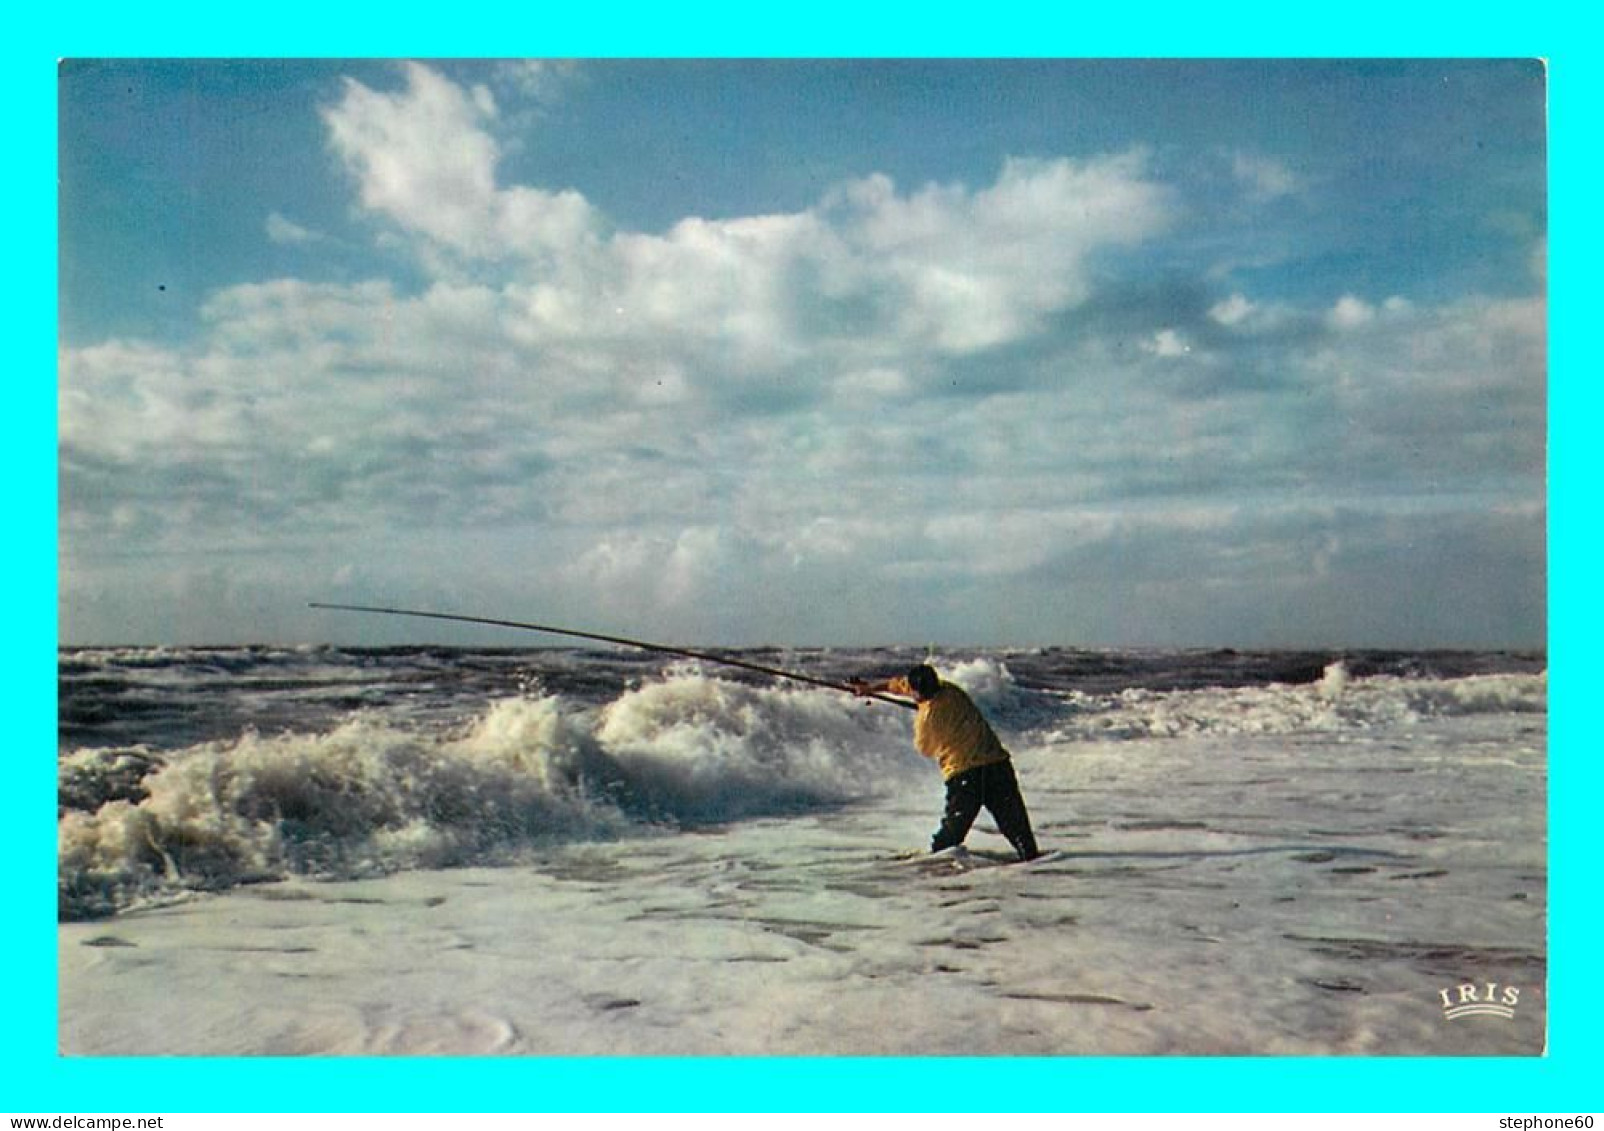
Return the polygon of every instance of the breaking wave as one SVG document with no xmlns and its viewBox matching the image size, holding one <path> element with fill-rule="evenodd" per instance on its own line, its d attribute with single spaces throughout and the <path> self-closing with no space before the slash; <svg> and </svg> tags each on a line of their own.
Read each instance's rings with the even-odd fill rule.
<svg viewBox="0 0 1604 1131">
<path fill-rule="evenodd" d="M 828 691 L 711 677 L 688 663 L 649 668 L 632 659 L 504 652 L 132 649 L 74 653 L 63 658 L 65 747 L 58 758 L 59 911 L 63 918 L 94 917 L 155 901 L 293 875 L 346 878 L 410 869 L 514 863 L 557 843 L 645 835 L 840 806 L 935 779 L 910 744 L 909 712 Z M 1440 672 L 1274 661 L 1230 685 L 1206 681 L 1240 675 L 1255 658 L 1232 655 L 1097 656 L 982 652 L 936 658 L 942 674 L 968 691 L 1017 755 L 1066 743 L 1361 730 L 1472 716 L 1547 712 L 1547 676 L 1542 670 Z M 904 670 L 908 654 L 869 651 L 788 658 L 838 679 L 859 671 Z M 1125 683 L 1140 664 L 1144 683 Z"/>
<path fill-rule="evenodd" d="M 598 711 L 552 696 L 500 699 L 457 733 L 438 735 L 406 727 L 377 714 L 360 714 L 323 734 L 243 735 L 162 754 L 138 747 L 80 750 L 60 760 L 59 911 L 66 919 L 102 915 L 145 901 L 298 874 L 344 878 L 407 869 L 508 862 L 537 844 L 600 838 L 839 804 L 875 790 L 914 761 L 890 729 L 889 711 L 870 709 L 839 696 L 750 687 L 683 672 L 625 693 Z"/>
<path fill-rule="evenodd" d="M 1063 696 L 1070 715 L 1048 729 L 1050 740 L 1159 738 L 1201 735 L 1268 735 L 1359 730 L 1478 715 L 1546 713 L 1547 707 L 1547 673 L 1477 675 L 1445 680 L 1389 676 L 1353 677 L 1342 662 L 1330 664 L 1317 682 L 1162 692 L 1136 688 L 1101 696 L 1068 693 Z"/>
</svg>

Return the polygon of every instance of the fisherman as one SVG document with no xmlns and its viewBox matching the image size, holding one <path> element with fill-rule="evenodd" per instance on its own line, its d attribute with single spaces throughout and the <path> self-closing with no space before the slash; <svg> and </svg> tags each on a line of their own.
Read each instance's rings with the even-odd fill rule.
<svg viewBox="0 0 1604 1131">
<path fill-rule="evenodd" d="M 962 844 L 982 806 L 987 809 L 1022 861 L 1040 855 L 1009 754 L 977 707 L 962 689 L 941 679 L 933 667 L 920 663 L 903 676 L 879 681 L 851 680 L 853 693 L 863 696 L 885 693 L 913 698 L 917 704 L 913 741 L 919 752 L 937 762 L 946 786 L 945 813 L 931 844 L 932 853 Z"/>
</svg>

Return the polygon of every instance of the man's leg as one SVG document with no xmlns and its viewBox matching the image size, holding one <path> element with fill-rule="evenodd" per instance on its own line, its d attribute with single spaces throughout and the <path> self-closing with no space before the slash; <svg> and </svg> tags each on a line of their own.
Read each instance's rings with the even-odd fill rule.
<svg viewBox="0 0 1604 1131">
<path fill-rule="evenodd" d="M 957 775 L 946 782 L 945 811 L 940 826 L 932 838 L 931 852 L 937 852 L 962 844 L 983 803 L 980 771 L 976 770 Z"/>
<path fill-rule="evenodd" d="M 1032 860 L 1040 854 L 1011 762 L 1003 762 L 983 767 L 989 773 L 984 787 L 983 798 L 985 806 L 996 822 L 999 830 L 1014 848 L 1021 860 Z"/>
</svg>

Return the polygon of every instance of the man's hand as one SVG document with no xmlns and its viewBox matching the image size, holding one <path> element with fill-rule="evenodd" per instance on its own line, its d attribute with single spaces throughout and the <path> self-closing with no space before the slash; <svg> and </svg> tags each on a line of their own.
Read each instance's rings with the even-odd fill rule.
<svg viewBox="0 0 1604 1131">
<path fill-rule="evenodd" d="M 873 689 L 867 681 L 859 678 L 855 678 L 848 681 L 848 685 L 856 696 L 863 697 L 867 697 L 872 694 Z"/>
</svg>

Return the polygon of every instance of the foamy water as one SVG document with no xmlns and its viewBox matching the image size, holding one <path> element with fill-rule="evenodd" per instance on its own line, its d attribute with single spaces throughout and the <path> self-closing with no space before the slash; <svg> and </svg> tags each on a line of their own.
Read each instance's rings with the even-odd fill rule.
<svg viewBox="0 0 1604 1131">
<path fill-rule="evenodd" d="M 1546 1025 L 1546 676 L 1532 659 L 1355 657 L 1298 662 L 1299 683 L 1279 679 L 1289 661 L 1231 656 L 1108 657 L 1098 674 L 1069 675 L 1089 657 L 1010 653 L 936 657 L 1000 726 L 1047 856 L 1029 865 L 1001 866 L 1007 847 L 983 816 L 964 851 L 931 857 L 922 850 L 941 810 L 941 783 L 909 745 L 910 713 L 816 689 L 730 679 L 692 666 L 510 654 L 173 656 L 73 656 L 95 695 L 70 699 L 62 759 L 61 880 L 62 926 L 62 1043 L 66 1052 L 349 1053 L 1539 1053 Z M 1513 1016 L 1444 1018 L 1443 990 L 1492 984 L 1517 990 Z M 833 673 L 896 670 L 901 652 L 786 657 Z M 233 733 L 212 734 L 155 690 L 231 704 Z M 134 744 L 118 701 L 174 724 Z"/>
</svg>

